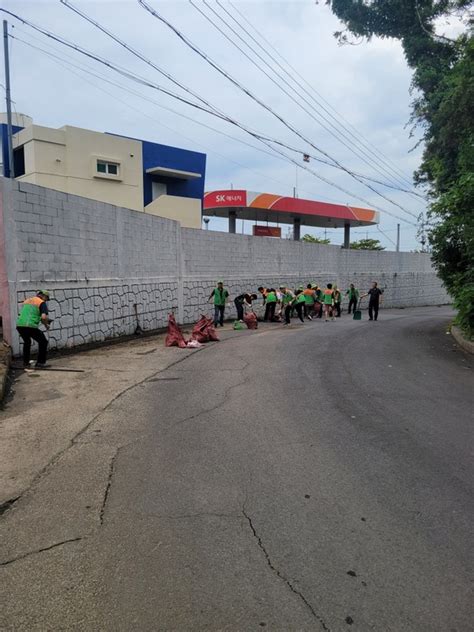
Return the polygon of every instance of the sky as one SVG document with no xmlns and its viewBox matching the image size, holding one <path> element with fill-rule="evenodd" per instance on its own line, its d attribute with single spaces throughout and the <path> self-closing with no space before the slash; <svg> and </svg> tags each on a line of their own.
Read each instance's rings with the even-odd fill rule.
<svg viewBox="0 0 474 632">
<path fill-rule="evenodd" d="M 295 148 L 296 152 L 280 148 L 300 165 L 280 156 L 242 130 L 150 88 L 138 84 L 36 32 L 8 17 L 13 38 L 10 43 L 12 96 L 15 111 L 32 116 L 35 123 L 51 127 L 68 125 L 121 134 L 207 153 L 206 190 L 234 188 L 288 195 L 296 193 L 298 197 L 380 209 L 380 231 L 375 226 L 352 230 L 352 238 L 374 238 L 393 251 L 399 222 L 402 251 L 420 248 L 416 238 L 416 217 L 427 209 L 423 199 L 379 184 L 370 183 L 385 199 L 342 170 L 316 161 L 303 162 L 303 153 L 341 164 L 348 170 L 409 190 L 413 172 L 420 163 L 422 149 L 417 131 L 411 136 L 409 89 L 412 75 L 398 41 L 377 38 L 355 45 L 340 46 L 333 33 L 344 28 L 325 4 L 309 0 L 278 1 L 206 0 L 150 0 L 146 1 L 210 58 L 300 134 L 295 133 L 186 46 L 173 31 L 142 8 L 136 0 L 71 0 L 71 3 L 214 106 L 244 126 Z M 4 0 L 2 7 L 130 71 L 183 96 L 189 95 L 57 0 Z M 332 243 L 341 244 L 343 229 L 326 231 Z M 210 230 L 227 230 L 226 220 L 211 218 Z M 302 228 L 302 232 L 324 237 L 324 230 Z M 251 226 L 238 221 L 237 231 L 250 232 Z M 219 14 L 235 29 L 234 33 L 218 18 Z M 231 43 L 226 35 L 243 49 L 250 59 Z M 264 68 L 273 81 L 251 62 Z M 248 49 L 237 33 L 255 49 Z M 305 165 L 326 181 L 305 170 Z M 215 22 L 211 24 L 198 9 Z M 257 53 L 271 66 L 265 66 Z"/>
</svg>

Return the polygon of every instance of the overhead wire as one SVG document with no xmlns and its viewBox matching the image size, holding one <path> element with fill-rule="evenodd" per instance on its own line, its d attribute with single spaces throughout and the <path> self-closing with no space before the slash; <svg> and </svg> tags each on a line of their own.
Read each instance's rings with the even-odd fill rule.
<svg viewBox="0 0 474 632">
<path fill-rule="evenodd" d="M 39 46 L 32 44 L 16 36 L 10 35 L 14 39 L 23 44 L 46 55 L 57 63 L 99 90 L 156 123 L 156 118 L 137 108 L 126 101 L 119 98 L 114 94 L 104 89 L 102 86 L 92 82 L 82 75 L 70 68 L 75 68 L 83 73 L 86 73 L 116 87 L 142 99 L 164 110 L 191 121 L 212 131 L 223 135 L 231 139 L 244 144 L 253 149 L 264 153 L 273 158 L 287 162 L 285 158 L 233 136 L 228 134 L 161 104 L 119 83 L 112 81 L 104 76 L 95 72 L 88 68 L 69 61 Z M 267 179 L 281 185 L 288 185 L 283 182 L 249 167 L 246 165 L 217 151 L 213 148 L 205 145 L 160 122 L 159 125 L 188 140 L 199 145 L 218 156 L 262 178 Z"/>
<path fill-rule="evenodd" d="M 257 35 L 259 39 L 255 38 L 241 23 L 237 22 L 240 28 L 290 77 L 300 85 L 304 83 L 313 94 L 313 98 L 320 107 L 337 121 L 337 117 L 341 120 L 337 122 L 362 145 L 370 151 L 375 151 L 383 162 L 400 176 L 409 186 L 413 186 L 412 180 L 401 171 L 398 166 L 372 143 L 368 140 L 365 140 L 360 132 L 356 129 L 354 125 L 335 109 L 315 87 L 309 83 L 306 79 L 257 28 L 239 9 L 231 0 L 227 2 L 234 10 Z M 262 44 L 262 41 L 286 64 L 291 71 L 291 73 L 279 63 L 275 56 L 268 52 Z M 223 8 L 231 17 L 233 17 L 218 0 L 216 0 L 217 4 Z M 362 139 L 358 139 L 357 136 L 362 136 Z M 299 82 L 294 78 L 298 76 Z M 355 132 L 350 132 L 350 128 Z M 323 103 L 316 98 L 317 96 Z"/>
<path fill-rule="evenodd" d="M 188 47 L 203 59 L 220 74 L 245 94 L 273 116 L 297 136 L 327 158 L 333 162 L 354 179 L 377 195 L 381 197 L 398 208 L 403 212 L 416 218 L 416 215 L 399 204 L 376 189 L 371 185 L 365 182 L 325 151 L 304 136 L 299 130 L 289 123 L 278 113 L 270 106 L 252 92 L 211 58 L 195 44 L 175 26 L 168 20 L 149 5 L 143 0 L 137 0 L 140 5 L 155 18 L 164 24 Z"/>
<path fill-rule="evenodd" d="M 128 51 L 167 78 L 182 89 L 191 94 L 207 106 L 217 112 L 222 116 L 228 116 L 208 101 L 204 99 L 198 94 L 177 80 L 169 73 L 162 68 L 158 66 L 151 60 L 131 46 L 108 29 L 72 4 L 69 0 L 60 0 L 61 4 L 71 10 L 112 39 Z M 359 173 L 352 172 L 358 177 L 364 180 L 368 180 L 377 184 L 398 190 L 407 191 L 397 186 L 392 185 Z M 310 154 L 306 154 L 317 161 L 337 169 L 342 168 L 331 160 L 325 160 Z M 286 143 L 281 144 L 287 148 L 300 154 L 306 153 L 305 150 L 289 147 Z"/>
<path fill-rule="evenodd" d="M 279 154 L 295 165 L 307 171 L 322 181 L 373 208 L 409 224 L 417 226 L 405 218 L 401 218 L 388 210 L 380 208 L 364 198 L 351 192 L 314 171 L 305 165 L 302 165 L 290 156 L 270 145 L 267 138 L 256 133 L 250 130 L 231 118 L 221 115 L 214 111 L 207 108 L 171 91 L 109 61 L 87 50 L 82 47 L 59 36 L 43 28 L 38 26 L 6 9 L 0 8 L 0 10 L 47 37 L 106 66 L 106 67 L 139 84 L 159 91 L 192 107 L 210 114 L 235 125 L 269 147 L 273 151 Z"/>
<path fill-rule="evenodd" d="M 411 195 L 413 193 L 397 183 L 392 170 L 388 171 L 385 167 L 377 164 L 377 160 L 363 148 L 357 148 L 349 136 L 341 131 L 304 96 L 297 88 L 308 94 L 310 98 L 314 99 L 308 91 L 292 78 L 297 87 L 292 86 L 285 77 L 256 50 L 242 36 L 228 21 L 205 0 L 202 0 L 203 4 L 241 41 L 249 48 L 252 52 L 279 80 L 279 82 L 273 77 L 250 55 L 245 51 L 226 33 L 192 0 L 187 1 L 224 37 L 235 47 L 275 85 L 315 121 L 342 144 L 370 167 L 378 172 L 383 177 L 393 178 L 393 184 L 378 183 L 400 190 Z M 223 9 L 241 28 L 241 25 L 218 0 L 217 5 Z M 297 97 L 310 107 L 311 111 L 302 105 Z M 289 92 L 284 86 L 289 88 Z"/>
</svg>

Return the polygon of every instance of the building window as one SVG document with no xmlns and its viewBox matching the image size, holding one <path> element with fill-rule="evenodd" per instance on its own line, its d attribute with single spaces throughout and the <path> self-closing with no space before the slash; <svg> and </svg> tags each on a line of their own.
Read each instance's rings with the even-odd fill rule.
<svg viewBox="0 0 474 632">
<path fill-rule="evenodd" d="M 103 160 L 97 160 L 97 172 L 103 174 L 111 175 L 115 176 L 119 175 L 119 167 L 120 167 L 119 163 L 116 163 Z"/>
</svg>

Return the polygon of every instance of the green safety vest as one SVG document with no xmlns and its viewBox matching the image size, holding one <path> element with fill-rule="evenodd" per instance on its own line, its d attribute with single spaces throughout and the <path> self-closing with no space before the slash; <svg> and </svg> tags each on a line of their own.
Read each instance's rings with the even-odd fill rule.
<svg viewBox="0 0 474 632">
<path fill-rule="evenodd" d="M 224 287 L 221 291 L 219 288 L 215 288 L 214 291 L 214 305 L 217 306 L 224 306 L 226 301 L 226 291 Z"/>
<path fill-rule="evenodd" d="M 284 293 L 282 296 L 282 301 L 283 305 L 287 305 L 291 303 L 294 297 L 292 294 L 288 293 Z"/>
<path fill-rule="evenodd" d="M 296 298 L 296 303 L 302 303 L 306 302 L 306 298 L 304 294 L 302 293 L 300 293 Z"/>
<path fill-rule="evenodd" d="M 45 301 L 38 297 L 31 297 L 33 298 L 26 299 L 23 304 L 18 318 L 16 324 L 17 327 L 24 327 L 37 328 L 41 320 L 40 305 Z"/>
<path fill-rule="evenodd" d="M 266 299 L 266 303 L 276 303 L 277 301 L 276 293 L 274 292 L 269 292 L 267 295 Z"/>
</svg>

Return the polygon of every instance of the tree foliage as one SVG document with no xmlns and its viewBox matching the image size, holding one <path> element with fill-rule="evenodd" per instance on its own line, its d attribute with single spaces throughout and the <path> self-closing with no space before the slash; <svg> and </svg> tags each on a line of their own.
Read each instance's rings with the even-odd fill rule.
<svg viewBox="0 0 474 632">
<path fill-rule="evenodd" d="M 315 236 L 309 235 L 311 234 L 305 234 L 302 238 L 301 240 L 305 242 L 310 243 L 324 244 L 326 245 L 331 243 L 329 238 L 319 238 Z"/>
<path fill-rule="evenodd" d="M 454 299 L 458 312 L 458 321 L 470 338 L 474 333 L 474 84 L 474 39 L 468 29 L 454 40 L 436 33 L 437 20 L 460 14 L 471 5 L 471 0 L 327 0 L 333 11 L 346 26 L 347 31 L 335 33 L 341 42 L 349 41 L 350 36 L 369 38 L 374 36 L 396 38 L 401 42 L 407 62 L 413 70 L 412 90 L 414 95 L 412 121 L 423 130 L 424 151 L 421 165 L 414 175 L 415 182 L 426 187 L 431 201 L 428 217 L 434 226 L 429 234 L 432 258 L 442 280 Z"/>
<path fill-rule="evenodd" d="M 385 249 L 381 244 L 378 239 L 370 239 L 366 238 L 368 239 L 363 239 L 356 241 L 350 243 L 350 249 L 359 250 L 370 250 L 381 251 Z"/>
</svg>

